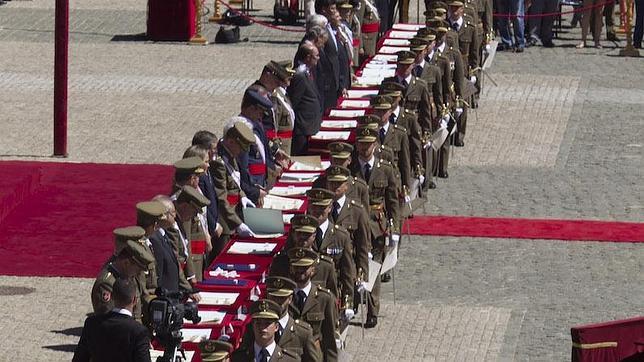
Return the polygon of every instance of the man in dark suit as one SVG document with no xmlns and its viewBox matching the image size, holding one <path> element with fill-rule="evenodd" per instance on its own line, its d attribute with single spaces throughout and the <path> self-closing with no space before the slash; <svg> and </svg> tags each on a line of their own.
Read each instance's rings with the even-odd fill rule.
<svg viewBox="0 0 644 362">
<path fill-rule="evenodd" d="M 342 45 L 338 43 L 336 32 L 329 23 L 337 16 L 336 0 L 316 0 L 315 5 L 315 10 L 317 14 L 321 14 L 327 18 L 328 22 L 326 26 L 329 36 L 325 45 L 320 51 L 320 61 L 317 68 L 317 74 L 316 83 L 319 91 L 323 98 L 323 110 L 336 106 L 340 88 L 340 67 L 338 51 Z"/>
<path fill-rule="evenodd" d="M 149 350 L 150 346 L 148 331 L 143 325 L 135 321 L 131 314 L 137 298 L 136 280 L 131 279 L 117 279 L 113 288 L 114 309 L 110 313 L 99 315 L 92 315 L 86 319 L 79 342 L 73 357 L 73 362 L 83 362 L 87 361 L 98 362 L 104 361 L 108 362 L 115 361 L 130 362 L 139 361 L 151 361 Z"/>
<path fill-rule="evenodd" d="M 295 115 L 295 121 L 291 149 L 292 155 L 301 155 L 306 153 L 308 149 L 308 136 L 315 134 L 319 131 L 322 117 L 322 111 L 320 94 L 314 82 L 313 70 L 316 66 L 320 57 L 318 49 L 311 43 L 305 42 L 299 48 L 298 53 L 302 53 L 302 63 L 298 67 L 289 87 L 287 89 L 287 94 L 291 101 Z"/>
</svg>

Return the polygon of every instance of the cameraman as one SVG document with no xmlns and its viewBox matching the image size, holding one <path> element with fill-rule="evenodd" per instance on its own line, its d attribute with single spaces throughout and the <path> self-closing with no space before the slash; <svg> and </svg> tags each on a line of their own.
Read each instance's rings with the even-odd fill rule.
<svg viewBox="0 0 644 362">
<path fill-rule="evenodd" d="M 115 307 L 108 314 L 92 315 L 86 319 L 79 342 L 71 362 L 82 362 L 86 361 L 99 362 L 104 361 L 108 362 L 115 361 L 129 362 L 140 361 L 151 361 L 149 350 L 150 344 L 148 330 L 142 325 L 134 320 L 132 312 L 138 298 L 136 282 L 133 278 L 124 279 L 120 278 L 115 281 L 113 288 L 112 295 Z"/>
</svg>

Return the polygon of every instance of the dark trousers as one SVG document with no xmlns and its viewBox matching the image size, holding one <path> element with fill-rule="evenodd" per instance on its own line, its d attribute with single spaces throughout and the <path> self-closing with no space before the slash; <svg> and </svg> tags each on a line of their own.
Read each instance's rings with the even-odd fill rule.
<svg viewBox="0 0 644 362">
<path fill-rule="evenodd" d="M 528 18 L 528 28 L 530 37 L 547 43 L 552 41 L 553 35 L 552 31 L 555 18 L 554 16 L 540 17 L 537 16 Z M 558 0 L 534 0 L 528 12 L 531 15 L 553 13 L 557 11 L 558 7 Z"/>
<path fill-rule="evenodd" d="M 633 43 L 635 47 L 640 48 L 642 47 L 642 43 L 644 32 L 644 0 L 635 0 L 635 25 L 633 35 Z"/>
<path fill-rule="evenodd" d="M 297 156 L 306 155 L 308 151 L 308 136 L 304 135 L 293 135 L 291 146 L 291 153 L 293 156 Z"/>
<path fill-rule="evenodd" d="M 380 302 L 380 295 L 381 283 L 380 276 L 377 276 L 372 291 L 368 293 L 367 300 L 368 313 L 367 314 L 368 317 L 375 316 L 379 316 Z M 384 259 L 384 253 L 385 243 L 384 236 L 379 236 L 372 244 L 372 248 L 373 260 L 379 263 L 382 263 Z"/>
</svg>

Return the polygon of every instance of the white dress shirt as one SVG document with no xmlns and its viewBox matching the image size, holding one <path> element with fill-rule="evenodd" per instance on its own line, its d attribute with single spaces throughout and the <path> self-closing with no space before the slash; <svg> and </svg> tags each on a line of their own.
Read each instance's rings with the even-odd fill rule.
<svg viewBox="0 0 644 362">
<path fill-rule="evenodd" d="M 271 360 L 270 359 L 274 353 L 275 350 L 277 345 L 276 344 L 274 340 L 269 346 L 263 347 L 259 346 L 257 343 L 254 343 L 254 351 L 255 361 L 260 361 L 260 353 L 263 348 L 267 350 L 269 354 L 267 360 Z"/>
</svg>

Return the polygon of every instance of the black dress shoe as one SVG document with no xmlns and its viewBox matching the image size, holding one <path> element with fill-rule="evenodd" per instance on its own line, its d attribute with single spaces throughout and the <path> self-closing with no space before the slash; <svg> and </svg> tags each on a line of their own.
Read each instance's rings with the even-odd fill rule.
<svg viewBox="0 0 644 362">
<path fill-rule="evenodd" d="M 434 189 L 436 188 L 436 184 L 432 181 L 431 180 L 427 182 L 427 188 L 430 189 Z"/>
<path fill-rule="evenodd" d="M 529 47 L 536 46 L 538 43 L 537 39 L 533 38 L 529 38 L 526 42 L 526 47 Z"/>
<path fill-rule="evenodd" d="M 543 47 L 547 48 L 551 48 L 555 47 L 555 44 L 551 41 L 544 41 L 542 44 Z"/>
<path fill-rule="evenodd" d="M 607 40 L 610 41 L 618 42 L 620 41 L 618 37 L 617 37 L 615 33 L 608 33 L 607 36 Z"/>
<path fill-rule="evenodd" d="M 374 328 L 377 324 L 377 317 L 375 316 L 368 316 L 366 321 L 364 325 L 365 328 Z"/>
<path fill-rule="evenodd" d="M 447 178 L 449 177 L 447 171 L 443 172 L 439 172 L 438 175 L 439 178 Z"/>
<path fill-rule="evenodd" d="M 464 141 L 460 140 L 456 140 L 454 143 L 454 146 L 459 147 L 463 147 L 464 145 Z"/>
<path fill-rule="evenodd" d="M 391 274 L 387 272 L 381 275 L 381 281 L 382 283 L 386 283 L 390 281 L 391 279 Z"/>
</svg>

